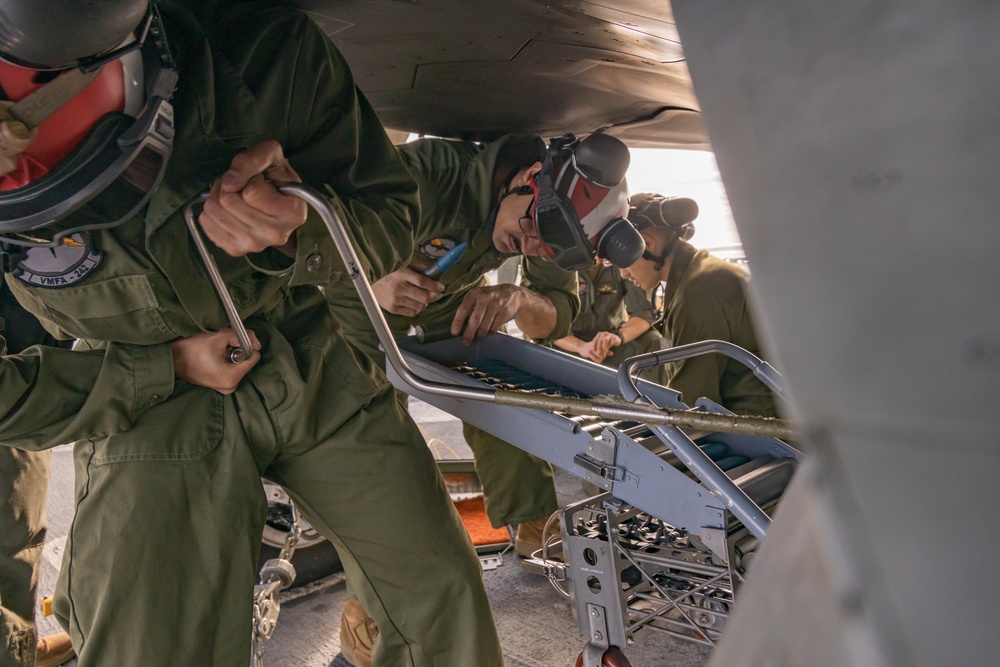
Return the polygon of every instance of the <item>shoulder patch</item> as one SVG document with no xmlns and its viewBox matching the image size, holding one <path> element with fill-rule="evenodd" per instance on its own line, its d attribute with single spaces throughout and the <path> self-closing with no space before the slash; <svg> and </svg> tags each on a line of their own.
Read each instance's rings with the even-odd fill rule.
<svg viewBox="0 0 1000 667">
<path fill-rule="evenodd" d="M 38 287 L 57 288 L 71 286 L 81 281 L 100 265 L 104 255 L 94 247 L 90 233 L 76 233 L 65 239 L 63 245 L 56 247 L 35 247 L 29 248 L 15 266 L 13 272 L 14 276 L 23 282 Z"/>
<path fill-rule="evenodd" d="M 436 237 L 419 243 L 417 251 L 422 255 L 427 258 L 436 260 L 443 256 L 450 250 L 456 247 L 457 243 L 455 239 L 448 237 Z"/>
</svg>

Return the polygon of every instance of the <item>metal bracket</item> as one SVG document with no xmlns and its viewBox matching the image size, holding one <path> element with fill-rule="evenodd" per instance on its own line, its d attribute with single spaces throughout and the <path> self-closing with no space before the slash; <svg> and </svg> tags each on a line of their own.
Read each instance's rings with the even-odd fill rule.
<svg viewBox="0 0 1000 667">
<path fill-rule="evenodd" d="M 610 489 L 610 481 L 620 481 L 624 480 L 627 472 L 625 469 L 608 464 L 591 456 L 583 454 L 576 454 L 573 459 L 575 463 L 589 472 L 601 478 L 600 480 L 590 480 L 589 475 L 587 480 L 592 481 L 606 489 Z M 603 484 L 601 480 L 605 480 Z"/>
<path fill-rule="evenodd" d="M 532 558 L 528 558 L 521 561 L 521 566 L 522 570 L 536 574 L 542 575 L 560 582 L 567 581 L 567 564 L 550 559 Z"/>
<path fill-rule="evenodd" d="M 588 646 L 593 645 L 601 648 L 602 654 L 604 649 L 609 647 L 607 620 L 604 607 L 594 604 L 588 604 L 587 609 L 589 636 Z"/>
<path fill-rule="evenodd" d="M 581 662 L 582 667 L 603 667 L 603 658 L 606 648 L 587 644 L 581 654 L 582 661 Z"/>
<path fill-rule="evenodd" d="M 730 561 L 729 549 L 728 549 L 725 529 L 709 527 L 702 527 L 700 538 L 701 542 L 720 558 L 724 565 L 729 565 Z"/>
<path fill-rule="evenodd" d="M 483 572 L 495 570 L 500 567 L 503 563 L 502 555 L 498 554 L 490 554 L 486 555 L 480 555 L 479 559 Z"/>
<path fill-rule="evenodd" d="M 617 449 L 621 434 L 612 427 L 607 427 L 602 432 L 601 439 L 596 439 L 588 445 L 586 454 L 578 454 L 574 456 L 574 462 L 588 472 L 586 479 L 606 490 L 611 490 L 613 482 L 619 482 L 629 479 L 637 480 L 636 476 L 628 472 L 625 468 L 615 465 L 617 456 Z"/>
</svg>

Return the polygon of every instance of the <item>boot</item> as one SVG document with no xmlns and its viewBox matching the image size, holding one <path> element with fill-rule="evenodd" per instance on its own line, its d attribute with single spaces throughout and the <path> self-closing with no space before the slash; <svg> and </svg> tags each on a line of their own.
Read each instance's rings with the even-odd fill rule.
<svg viewBox="0 0 1000 667">
<path fill-rule="evenodd" d="M 516 553 L 525 558 L 531 557 L 534 552 L 541 549 L 543 540 L 543 530 L 549 517 L 545 516 L 519 524 L 516 531 L 515 548 Z M 553 521 L 546 538 L 558 533 L 560 529 L 559 520 Z"/>
<path fill-rule="evenodd" d="M 368 616 L 359 600 L 352 598 L 345 602 L 341 620 L 341 651 L 344 657 L 355 667 L 372 667 L 372 650 L 374 641 L 378 633 L 378 629 L 373 619 Z"/>
<path fill-rule="evenodd" d="M 67 662 L 75 656 L 69 635 L 63 631 L 40 639 L 36 646 L 35 667 L 56 667 Z"/>
</svg>

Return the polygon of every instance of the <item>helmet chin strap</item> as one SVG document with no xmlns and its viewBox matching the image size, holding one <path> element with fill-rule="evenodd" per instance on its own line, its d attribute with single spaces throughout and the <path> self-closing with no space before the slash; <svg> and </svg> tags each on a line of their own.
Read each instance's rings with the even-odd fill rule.
<svg viewBox="0 0 1000 667">
<path fill-rule="evenodd" d="M 675 236 L 666 246 L 660 255 L 655 255 L 648 250 L 645 250 L 642 255 L 642 258 L 652 262 L 654 262 L 654 270 L 661 271 L 666 261 L 674 249 L 680 238 L 680 234 L 675 231 Z"/>
</svg>

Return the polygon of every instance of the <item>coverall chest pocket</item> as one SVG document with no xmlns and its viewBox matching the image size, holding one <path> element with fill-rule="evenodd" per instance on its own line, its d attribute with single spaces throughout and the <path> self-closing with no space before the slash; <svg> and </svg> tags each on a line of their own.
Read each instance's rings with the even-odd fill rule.
<svg viewBox="0 0 1000 667">
<path fill-rule="evenodd" d="M 15 280 L 10 282 L 19 299 L 35 313 L 55 324 L 58 329 L 70 337 L 148 345 L 166 342 L 177 337 L 164 320 L 150 278 L 143 274 L 114 277 L 58 289 L 28 287 Z"/>
<path fill-rule="evenodd" d="M 224 428 L 224 396 L 212 390 L 182 384 L 181 389 L 164 402 L 152 408 L 127 431 L 95 442 L 95 451 L 91 464 L 96 465 L 141 462 L 175 462 L 200 460 L 217 448 L 222 439 Z"/>
</svg>

